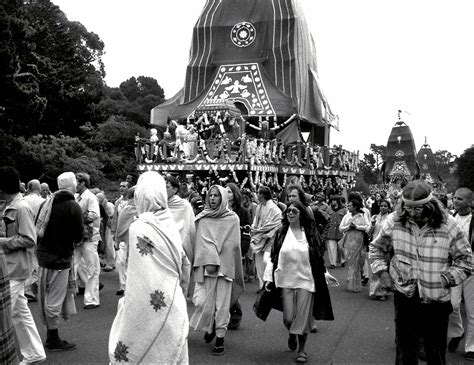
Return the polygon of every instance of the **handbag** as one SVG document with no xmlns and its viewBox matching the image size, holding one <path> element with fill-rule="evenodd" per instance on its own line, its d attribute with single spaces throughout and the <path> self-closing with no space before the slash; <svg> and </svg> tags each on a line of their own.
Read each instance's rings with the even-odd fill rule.
<svg viewBox="0 0 474 365">
<path fill-rule="evenodd" d="M 263 289 L 257 298 L 253 306 L 253 309 L 257 317 L 264 321 L 266 320 L 272 308 L 282 311 L 281 289 L 277 288 L 273 285 L 271 285 L 271 290 L 269 291 Z"/>
</svg>

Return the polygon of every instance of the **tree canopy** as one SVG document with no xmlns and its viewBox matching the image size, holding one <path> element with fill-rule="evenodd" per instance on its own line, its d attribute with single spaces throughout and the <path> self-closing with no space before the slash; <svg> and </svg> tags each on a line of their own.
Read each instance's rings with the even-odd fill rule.
<svg viewBox="0 0 474 365">
<path fill-rule="evenodd" d="M 148 134 L 144 127 L 148 125 L 150 110 L 164 100 L 164 91 L 154 78 L 144 76 L 132 77 L 125 81 L 117 88 L 107 87 L 104 81 L 105 66 L 102 60 L 105 45 L 98 35 L 86 29 L 81 23 L 69 21 L 63 12 L 49 0 L 37 0 L 33 1 L 11 0 L 0 4 L 0 153 L 4 156 L 3 163 L 17 167 L 23 180 L 38 178 L 55 186 L 55 178 L 63 171 L 84 171 L 90 173 L 93 184 L 110 185 L 106 182 L 119 180 L 136 169 L 133 150 L 135 134 L 143 136 Z"/>
<path fill-rule="evenodd" d="M 458 187 L 467 187 L 474 191 L 474 145 L 464 151 L 462 155 L 457 159 L 456 174 L 458 178 Z"/>
<path fill-rule="evenodd" d="M 0 65 L 1 71 L 0 85 L 2 113 L 0 122 L 13 135 L 56 134 L 60 132 L 65 134 L 78 133 L 80 125 L 84 124 L 89 118 L 92 104 L 99 101 L 102 95 L 103 81 L 105 74 L 102 58 L 104 45 L 99 36 L 89 31 L 79 22 L 70 22 L 60 8 L 47 0 L 40 0 L 29 2 L 15 0 L 6 3 L 0 13 L 0 22 L 2 29 Z"/>
</svg>

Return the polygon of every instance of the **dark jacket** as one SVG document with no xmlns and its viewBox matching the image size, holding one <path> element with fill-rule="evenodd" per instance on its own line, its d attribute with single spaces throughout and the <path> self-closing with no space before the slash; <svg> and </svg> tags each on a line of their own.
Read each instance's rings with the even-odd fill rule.
<svg viewBox="0 0 474 365">
<path fill-rule="evenodd" d="M 315 284 L 315 293 L 313 309 L 313 317 L 317 320 L 334 320 L 334 318 L 330 296 L 325 277 L 325 271 L 324 260 L 318 249 L 319 245 L 318 240 L 314 234 L 314 230 L 309 227 L 304 228 L 309 247 L 310 263 Z M 272 249 L 271 256 L 271 260 L 273 264 L 273 271 L 278 267 L 279 254 L 289 226 L 283 226 L 277 231 Z M 282 308 L 282 303 L 275 303 L 274 309 Z"/>
<path fill-rule="evenodd" d="M 340 224 L 343 218 L 347 212 L 346 208 L 341 208 L 336 211 L 337 212 L 331 211 L 330 216 L 329 225 L 328 223 L 327 239 L 334 240 L 340 240 L 343 236 L 343 234 L 339 229 Z"/>
<path fill-rule="evenodd" d="M 250 226 L 252 223 L 250 216 L 250 212 L 242 206 L 238 206 L 234 211 L 238 216 L 240 221 L 241 243 L 241 253 L 243 258 L 246 255 L 250 246 L 250 237 L 249 228 L 245 226 Z"/>
<path fill-rule="evenodd" d="M 50 218 L 43 237 L 37 247 L 37 255 L 39 266 L 55 270 L 61 270 L 70 268 L 71 260 L 74 250 L 74 244 L 82 241 L 83 235 L 83 226 L 82 211 L 79 205 L 76 201 L 72 193 L 66 190 L 59 190 L 54 196 Z"/>
</svg>

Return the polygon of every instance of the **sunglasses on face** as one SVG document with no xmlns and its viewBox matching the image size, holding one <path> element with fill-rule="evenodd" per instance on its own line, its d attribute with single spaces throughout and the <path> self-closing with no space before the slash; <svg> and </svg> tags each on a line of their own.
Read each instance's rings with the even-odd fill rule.
<svg viewBox="0 0 474 365">
<path fill-rule="evenodd" d="M 405 206 L 404 209 L 409 212 L 413 212 L 413 211 L 417 213 L 421 213 L 423 211 L 423 207 L 425 206 L 417 206 L 415 207 Z"/>
<path fill-rule="evenodd" d="M 299 214 L 299 210 L 294 208 L 289 208 L 291 209 L 287 209 L 287 215 L 295 215 Z"/>
</svg>

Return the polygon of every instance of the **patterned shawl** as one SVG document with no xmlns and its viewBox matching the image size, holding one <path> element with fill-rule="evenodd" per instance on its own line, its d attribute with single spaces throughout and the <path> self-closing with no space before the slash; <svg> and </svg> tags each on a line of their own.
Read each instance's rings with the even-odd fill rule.
<svg viewBox="0 0 474 365">
<path fill-rule="evenodd" d="M 189 326 L 186 301 L 183 292 L 183 279 L 188 277 L 189 263 L 182 247 L 178 229 L 166 207 L 167 196 L 164 179 L 155 172 L 146 172 L 139 178 L 135 194 L 139 218 L 131 224 L 129 232 L 129 256 L 125 296 L 119 300 L 118 311 L 112 326 L 109 341 L 109 356 L 111 363 L 125 362 L 138 363 L 188 363 L 188 346 L 187 341 Z M 151 209 L 154 213 L 143 210 Z"/>
</svg>

